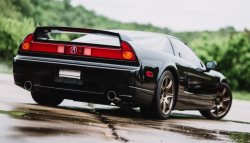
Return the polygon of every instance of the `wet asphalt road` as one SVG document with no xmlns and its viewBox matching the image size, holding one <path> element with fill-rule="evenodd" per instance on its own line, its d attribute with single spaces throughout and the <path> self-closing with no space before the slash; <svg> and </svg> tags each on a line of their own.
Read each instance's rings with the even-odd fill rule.
<svg viewBox="0 0 250 143">
<path fill-rule="evenodd" d="M 120 108 L 113 106 L 107 106 L 66 100 L 57 108 L 37 105 L 32 99 L 29 92 L 22 89 L 14 85 L 12 75 L 4 74 L 0 74 L 0 143 L 23 142 L 30 142 L 34 143 L 41 142 L 65 143 L 84 142 L 143 142 L 190 142 L 194 143 L 199 142 L 250 142 L 250 102 L 234 100 L 231 110 L 227 116 L 222 120 L 217 121 L 205 119 L 196 111 L 174 111 L 168 120 L 143 119 L 138 108 L 132 109 Z"/>
</svg>

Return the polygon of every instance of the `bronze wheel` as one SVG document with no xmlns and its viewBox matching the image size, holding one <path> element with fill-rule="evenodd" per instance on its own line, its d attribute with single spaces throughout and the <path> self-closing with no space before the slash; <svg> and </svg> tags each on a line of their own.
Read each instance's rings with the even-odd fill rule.
<svg viewBox="0 0 250 143">
<path fill-rule="evenodd" d="M 170 115 L 174 105 L 175 101 L 175 81 L 173 76 L 171 72 L 167 70 L 162 74 L 160 79 L 159 80 L 157 88 L 154 94 L 154 97 L 150 105 L 145 105 L 140 107 L 141 111 L 142 114 L 147 117 L 151 117 L 161 119 L 167 119 Z"/>
<path fill-rule="evenodd" d="M 172 85 L 173 85 L 173 82 L 170 76 L 166 76 L 162 82 L 161 84 L 160 101 L 159 100 L 160 104 L 160 107 L 163 114 L 168 115 L 171 110 L 173 103 L 174 89 Z"/>
<path fill-rule="evenodd" d="M 220 119 L 224 117 L 229 111 L 232 103 L 232 95 L 231 90 L 227 84 L 225 83 L 221 83 L 221 84 L 214 100 L 214 102 L 213 109 L 209 111 L 200 111 L 201 114 L 205 117 L 211 119 Z"/>
<path fill-rule="evenodd" d="M 223 116 L 228 110 L 231 104 L 231 99 L 229 91 L 228 92 L 227 88 L 223 87 L 225 88 L 221 88 L 220 91 L 218 91 L 217 95 L 216 95 L 214 107 L 213 107 L 214 109 L 210 111 L 212 115 L 213 114 L 215 116 Z"/>
</svg>

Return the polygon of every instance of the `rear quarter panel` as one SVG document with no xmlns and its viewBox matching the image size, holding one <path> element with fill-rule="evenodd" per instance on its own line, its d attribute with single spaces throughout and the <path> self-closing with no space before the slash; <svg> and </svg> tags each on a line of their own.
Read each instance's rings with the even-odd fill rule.
<svg viewBox="0 0 250 143">
<path fill-rule="evenodd" d="M 128 42 L 133 48 L 139 61 L 141 62 L 141 67 L 139 72 L 136 77 L 137 79 L 135 82 L 135 86 L 150 90 L 155 91 L 157 85 L 162 73 L 169 67 L 174 68 L 177 72 L 177 67 L 176 65 L 178 61 L 178 58 L 173 55 L 152 49 L 144 45 L 139 44 L 131 41 L 128 41 Z M 153 77 L 147 77 L 146 74 L 147 71 L 152 71 L 153 73 Z"/>
</svg>

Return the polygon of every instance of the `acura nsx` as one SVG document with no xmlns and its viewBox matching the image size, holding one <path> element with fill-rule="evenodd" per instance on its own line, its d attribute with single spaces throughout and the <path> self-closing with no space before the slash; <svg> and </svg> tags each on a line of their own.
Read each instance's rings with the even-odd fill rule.
<svg viewBox="0 0 250 143">
<path fill-rule="evenodd" d="M 215 71 L 217 65 L 216 62 L 208 61 L 204 64 L 188 46 L 181 39 L 171 36 L 157 33 L 122 30 L 100 30 L 65 27 L 53 27 L 45 26 L 43 27 L 37 27 L 34 32 L 27 35 L 21 43 L 18 52 L 13 61 L 13 71 L 15 84 L 29 91 L 34 101 L 40 104 L 50 106 L 58 106 L 64 99 L 101 104 L 132 107 L 139 107 L 143 116 L 161 119 L 167 119 L 172 110 L 199 110 L 204 117 L 211 119 L 220 119 L 224 117 L 230 109 L 232 102 L 232 93 L 225 77 L 219 72 Z"/>
</svg>

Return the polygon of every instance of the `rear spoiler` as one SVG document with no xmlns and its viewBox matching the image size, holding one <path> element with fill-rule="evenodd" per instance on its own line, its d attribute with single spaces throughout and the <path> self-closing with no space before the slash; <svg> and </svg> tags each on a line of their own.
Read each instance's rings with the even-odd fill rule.
<svg viewBox="0 0 250 143">
<path fill-rule="evenodd" d="M 118 38 L 121 44 L 122 41 L 130 41 L 131 39 L 126 35 L 125 35 L 118 33 L 108 31 L 92 29 L 79 28 L 67 27 L 59 27 L 47 26 L 43 26 L 41 27 L 36 27 L 36 28 L 33 34 L 34 34 L 34 41 L 37 42 L 47 42 L 44 40 L 38 39 L 38 37 L 48 37 L 48 33 L 55 31 L 71 32 L 80 33 L 93 34 L 105 36 L 113 36 Z M 72 42 L 68 42 L 60 41 L 60 43 L 68 44 L 72 44 Z M 93 44 L 85 43 L 88 45 L 97 45 L 98 47 L 98 44 Z M 78 44 L 84 44 L 82 43 L 75 43 Z M 116 46 L 111 46 L 114 47 L 118 47 Z M 101 46 L 103 46 L 102 44 Z"/>
</svg>

